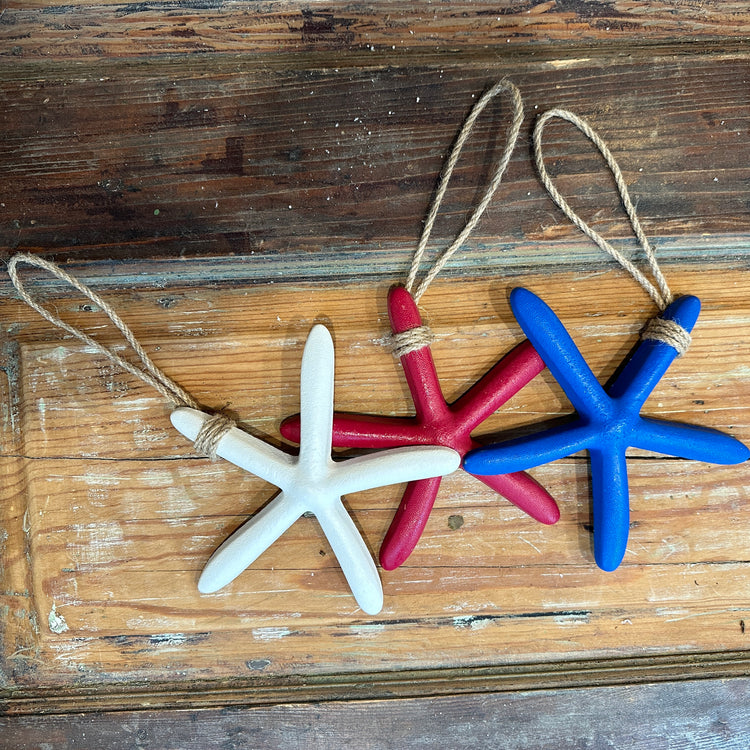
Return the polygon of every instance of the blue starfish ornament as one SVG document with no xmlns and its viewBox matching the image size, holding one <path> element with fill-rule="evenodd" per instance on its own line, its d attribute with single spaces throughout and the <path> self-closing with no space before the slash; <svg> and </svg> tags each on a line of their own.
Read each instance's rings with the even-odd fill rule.
<svg viewBox="0 0 750 750">
<path fill-rule="evenodd" d="M 511 292 L 510 303 L 517 321 L 564 391 L 578 413 L 572 421 L 531 435 L 487 446 L 468 453 L 463 465 L 468 472 L 482 475 L 504 474 L 527 469 L 585 450 L 589 452 L 593 502 L 594 554 L 599 567 L 607 571 L 616 570 L 625 553 L 629 527 L 629 500 L 625 451 L 630 446 L 682 458 L 722 464 L 736 464 L 750 459 L 750 450 L 738 440 L 710 428 L 659 420 L 639 415 L 643 404 L 679 353 L 673 346 L 661 340 L 642 339 L 612 384 L 606 390 L 600 385 L 564 327 L 550 307 L 530 291 L 519 287 Z M 664 320 L 673 321 L 690 333 L 696 322 L 700 311 L 700 300 L 693 296 L 682 296 L 670 303 L 659 317 Z"/>
</svg>

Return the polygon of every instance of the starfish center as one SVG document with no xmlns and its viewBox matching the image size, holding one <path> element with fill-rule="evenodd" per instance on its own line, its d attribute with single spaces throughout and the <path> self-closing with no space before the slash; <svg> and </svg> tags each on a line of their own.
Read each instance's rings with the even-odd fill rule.
<svg viewBox="0 0 750 750">
<path fill-rule="evenodd" d="M 454 449 L 462 456 L 477 445 L 471 437 L 470 431 L 453 412 L 447 410 L 445 414 L 420 423 L 420 428 L 428 439 L 430 444 L 440 445 Z"/>
</svg>

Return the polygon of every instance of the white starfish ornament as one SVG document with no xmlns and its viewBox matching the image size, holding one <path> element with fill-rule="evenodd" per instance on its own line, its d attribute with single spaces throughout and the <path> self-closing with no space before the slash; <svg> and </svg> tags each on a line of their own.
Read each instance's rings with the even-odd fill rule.
<svg viewBox="0 0 750 750">
<path fill-rule="evenodd" d="M 383 606 L 382 585 L 374 563 L 365 543 L 341 501 L 343 495 L 387 485 L 448 474 L 458 468 L 460 461 L 458 452 L 445 447 L 413 446 L 386 450 L 336 462 L 331 458 L 334 378 L 334 349 L 329 331 L 322 325 L 315 325 L 310 332 L 303 353 L 300 381 L 301 427 L 299 456 L 292 456 L 234 427 L 218 441 L 216 454 L 279 487 L 283 491 L 228 538 L 209 559 L 197 585 L 202 594 L 215 592 L 236 578 L 304 513 L 311 512 L 316 516 L 337 558 L 358 605 L 368 614 L 377 614 Z M 180 407 L 172 413 L 171 420 L 176 429 L 192 441 L 209 415 L 193 408 Z"/>
</svg>

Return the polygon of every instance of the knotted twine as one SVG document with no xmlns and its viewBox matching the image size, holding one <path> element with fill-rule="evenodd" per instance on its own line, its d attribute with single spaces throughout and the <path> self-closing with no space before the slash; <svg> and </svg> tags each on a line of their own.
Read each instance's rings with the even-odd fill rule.
<svg viewBox="0 0 750 750">
<path fill-rule="evenodd" d="M 562 109 L 552 109 L 541 115 L 536 122 L 533 135 L 534 156 L 541 181 L 551 198 L 572 222 L 580 230 L 621 265 L 649 295 L 663 313 L 674 297 L 658 264 L 653 248 L 644 232 L 620 168 L 606 144 L 584 119 L 572 112 Z M 635 235 L 643 251 L 655 282 L 650 281 L 638 268 L 581 218 L 571 207 L 553 183 L 544 163 L 542 144 L 542 138 L 545 125 L 555 117 L 568 121 L 580 130 L 594 145 L 603 157 L 613 176 L 623 206 Z M 662 341 L 675 349 L 679 357 L 685 354 L 691 343 L 691 334 L 676 322 L 656 316 L 650 320 L 641 332 L 641 339 Z"/>
<path fill-rule="evenodd" d="M 484 93 L 472 108 L 462 126 L 447 158 L 439 180 L 437 189 L 428 212 L 418 244 L 414 253 L 405 286 L 417 303 L 435 278 L 476 227 L 491 201 L 502 180 L 517 142 L 524 115 L 522 96 L 513 82 L 503 79 Z M 421 282 L 417 285 L 417 274 L 429 241 L 437 215 L 462 149 L 468 139 L 477 120 L 490 101 L 502 92 L 509 95 L 512 107 L 512 119 L 507 131 L 505 148 L 482 198 L 475 207 L 462 229 L 450 245 L 438 255 Z M 428 326 L 423 325 L 389 336 L 389 344 L 394 354 L 397 358 L 428 345 L 434 340 Z"/>
<path fill-rule="evenodd" d="M 54 263 L 26 253 L 18 253 L 11 258 L 8 264 L 8 272 L 12 282 L 23 301 L 49 322 L 72 335 L 107 358 L 112 362 L 152 387 L 168 400 L 174 408 L 187 406 L 210 414 L 211 418 L 204 422 L 194 442 L 194 451 L 215 460 L 218 441 L 237 423 L 225 415 L 212 412 L 204 407 L 189 393 L 170 378 L 155 364 L 127 325 L 111 305 L 89 287 Z M 74 326 L 64 321 L 44 306 L 26 290 L 18 274 L 18 266 L 21 262 L 42 269 L 73 287 L 97 306 L 111 321 L 140 360 L 140 365 L 134 364 Z"/>
</svg>

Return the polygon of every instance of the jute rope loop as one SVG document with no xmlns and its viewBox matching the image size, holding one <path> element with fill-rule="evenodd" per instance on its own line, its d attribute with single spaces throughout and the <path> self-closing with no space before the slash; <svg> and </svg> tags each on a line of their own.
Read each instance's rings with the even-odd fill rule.
<svg viewBox="0 0 750 750">
<path fill-rule="evenodd" d="M 54 263 L 26 253 L 20 253 L 13 256 L 8 263 L 8 272 L 12 282 L 23 301 L 53 325 L 67 332 L 108 359 L 155 389 L 175 407 L 185 406 L 206 411 L 192 396 L 157 367 L 128 326 L 120 317 L 111 305 L 89 287 Z M 135 365 L 111 349 L 105 346 L 76 327 L 67 323 L 43 305 L 27 291 L 18 274 L 18 264 L 27 264 L 44 270 L 71 286 L 96 305 L 111 321 L 140 360 L 141 366 Z M 205 422 L 195 442 L 196 451 L 215 460 L 218 441 L 235 423 L 224 415 L 217 414 Z"/>
<path fill-rule="evenodd" d="M 523 103 L 520 91 L 512 82 L 504 79 L 497 83 L 480 97 L 463 123 L 443 168 L 436 191 L 426 217 L 421 235 L 413 256 L 405 286 L 417 303 L 431 283 L 476 227 L 491 201 L 501 182 L 515 148 L 524 116 Z M 431 235 L 438 213 L 463 147 L 468 139 L 477 120 L 490 101 L 503 92 L 510 96 L 513 113 L 512 120 L 507 132 L 505 148 L 482 198 L 475 207 L 463 228 L 449 246 L 439 254 L 421 282 L 417 286 L 417 275 Z M 398 358 L 429 345 L 434 339 L 428 327 L 424 325 L 391 335 L 387 342 L 394 355 Z"/>
<path fill-rule="evenodd" d="M 503 79 L 483 94 L 473 107 L 463 124 L 454 143 L 439 180 L 439 184 L 427 216 L 419 242 L 414 254 L 405 286 L 417 303 L 434 279 L 453 255 L 463 244 L 478 224 L 501 182 L 515 148 L 524 116 L 523 103 L 520 91 L 512 82 Z M 508 129 L 505 148 L 489 184 L 482 198 L 476 206 L 463 228 L 448 248 L 440 254 L 422 281 L 414 291 L 418 270 L 429 241 L 437 215 L 462 149 L 470 135 L 477 120 L 490 101 L 502 93 L 507 93 L 510 97 L 513 113 L 512 121 Z"/>
<path fill-rule="evenodd" d="M 649 295 L 662 312 L 673 301 L 674 297 L 658 264 L 653 248 L 645 234 L 632 201 L 624 178 L 618 164 L 604 141 L 583 118 L 567 110 L 561 109 L 551 109 L 537 119 L 533 134 L 533 146 L 535 160 L 540 179 L 551 198 L 572 222 L 601 249 L 618 262 Z M 613 176 L 622 203 L 636 237 L 643 250 L 655 283 L 651 282 L 638 268 L 576 213 L 557 189 L 547 171 L 544 161 L 542 139 L 545 126 L 553 117 L 568 121 L 581 131 L 594 145 L 605 160 Z M 646 326 L 641 338 L 662 341 L 674 347 L 681 357 L 687 350 L 691 341 L 690 333 L 675 322 L 656 317 Z"/>
</svg>

